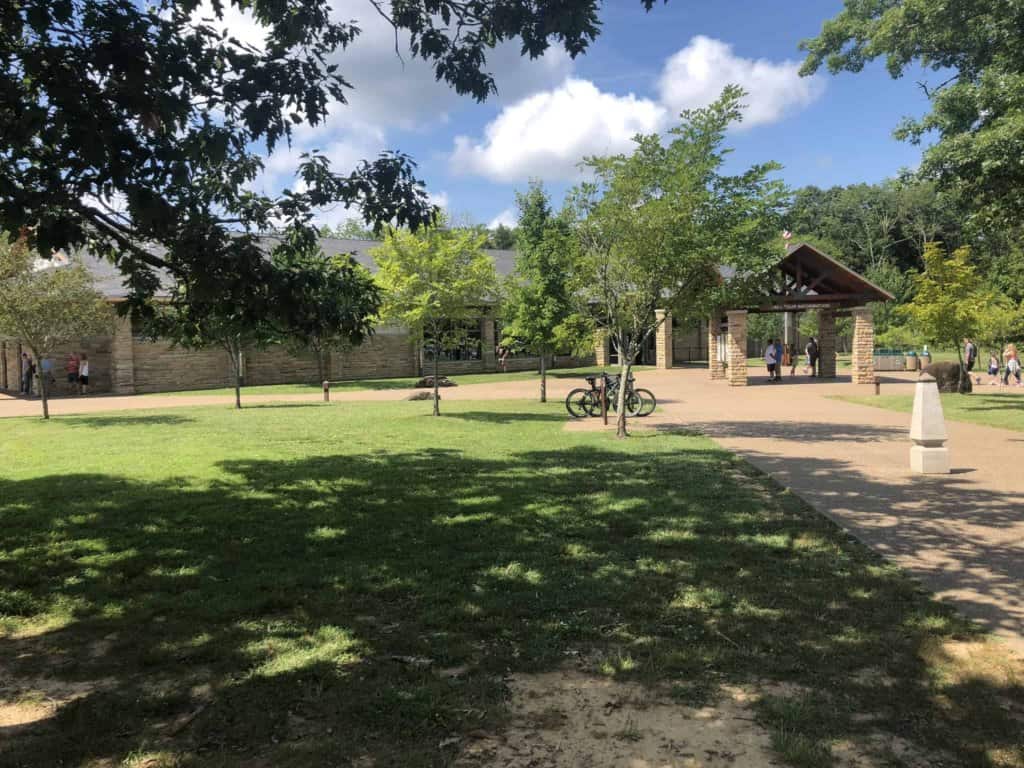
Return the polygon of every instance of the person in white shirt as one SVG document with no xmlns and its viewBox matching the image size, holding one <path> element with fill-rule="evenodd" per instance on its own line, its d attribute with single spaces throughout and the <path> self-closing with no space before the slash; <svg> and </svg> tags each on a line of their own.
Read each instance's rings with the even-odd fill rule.
<svg viewBox="0 0 1024 768">
<path fill-rule="evenodd" d="M 89 382 L 89 362 L 87 354 L 83 353 L 81 356 L 79 364 L 79 388 L 80 394 L 87 395 Z"/>
<path fill-rule="evenodd" d="M 769 376 L 769 382 L 776 382 L 776 371 L 778 363 L 777 348 L 773 339 L 770 339 L 767 344 L 764 355 L 765 361 Z"/>
</svg>

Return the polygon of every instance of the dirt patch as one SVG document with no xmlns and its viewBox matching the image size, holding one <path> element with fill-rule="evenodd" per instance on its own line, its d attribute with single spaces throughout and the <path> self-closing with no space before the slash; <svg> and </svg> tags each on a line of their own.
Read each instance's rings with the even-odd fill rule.
<svg viewBox="0 0 1024 768">
<path fill-rule="evenodd" d="M 780 765 L 772 755 L 769 734 L 755 722 L 749 705 L 756 695 L 736 688 L 726 688 L 713 707 L 689 708 L 638 684 L 618 682 L 573 671 L 564 671 L 534 675 L 515 675 L 508 681 L 511 694 L 509 727 L 499 735 L 485 735 L 464 746 L 455 766 L 464 768 L 496 764 L 510 768 L 570 768 L 600 766 L 628 768 L 716 768 L 720 766 L 751 768 Z"/>
</svg>

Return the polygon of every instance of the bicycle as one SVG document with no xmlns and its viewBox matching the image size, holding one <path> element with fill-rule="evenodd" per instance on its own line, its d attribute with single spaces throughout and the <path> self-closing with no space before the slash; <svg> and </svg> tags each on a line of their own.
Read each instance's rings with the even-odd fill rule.
<svg viewBox="0 0 1024 768">
<path fill-rule="evenodd" d="M 602 391 L 607 399 L 609 409 L 617 412 L 620 376 L 603 373 L 599 375 L 584 377 L 590 386 L 589 389 L 579 388 L 573 389 L 566 397 L 566 409 L 573 418 L 595 417 L 601 415 L 601 407 Z M 656 407 L 656 398 L 648 389 L 633 389 L 634 378 L 630 376 L 627 385 L 625 404 L 627 415 L 642 417 L 652 414 Z M 602 382 L 601 388 L 596 384 L 599 377 Z"/>
</svg>

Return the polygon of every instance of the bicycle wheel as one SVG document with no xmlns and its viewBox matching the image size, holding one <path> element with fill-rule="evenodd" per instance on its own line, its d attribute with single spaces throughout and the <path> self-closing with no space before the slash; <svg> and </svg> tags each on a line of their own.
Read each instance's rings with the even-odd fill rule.
<svg viewBox="0 0 1024 768">
<path fill-rule="evenodd" d="M 565 403 L 568 413 L 574 418 L 584 418 L 590 415 L 594 398 L 591 390 L 578 388 L 571 391 L 566 398 Z"/>
<path fill-rule="evenodd" d="M 625 405 L 626 413 L 631 417 L 643 415 L 640 412 L 643 404 L 641 399 L 635 391 L 626 392 L 625 401 Z"/>
<path fill-rule="evenodd" d="M 652 392 L 646 389 L 641 388 L 634 391 L 634 394 L 640 399 L 640 405 L 639 409 L 635 415 L 641 417 L 647 416 L 654 412 L 656 408 L 656 399 Z"/>
</svg>

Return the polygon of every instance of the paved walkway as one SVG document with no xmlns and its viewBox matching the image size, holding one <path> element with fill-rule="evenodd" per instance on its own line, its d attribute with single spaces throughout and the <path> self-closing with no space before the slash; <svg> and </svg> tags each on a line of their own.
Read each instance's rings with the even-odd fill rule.
<svg viewBox="0 0 1024 768">
<path fill-rule="evenodd" d="M 775 478 L 873 548 L 922 580 L 941 599 L 955 602 L 965 614 L 982 622 L 1018 651 L 1024 650 L 1024 433 L 952 421 L 947 422 L 953 473 L 947 476 L 922 476 L 909 473 L 909 414 L 826 399 L 829 394 L 871 394 L 874 389 L 840 381 L 769 384 L 763 379 L 751 379 L 761 383 L 736 391 L 697 372 L 680 372 L 671 391 L 677 398 L 660 409 L 659 424 L 695 427 Z M 913 393 L 913 375 L 887 377 L 881 387 L 884 394 Z"/>
<path fill-rule="evenodd" d="M 942 599 L 949 600 L 1005 638 L 1009 645 L 1024 653 L 1024 433 L 955 422 L 947 423 L 954 473 L 948 476 L 916 476 L 909 473 L 909 415 L 827 399 L 834 394 L 871 394 L 872 387 L 858 387 L 842 379 L 826 382 L 798 378 L 771 386 L 755 376 L 747 389 L 731 389 L 723 382 L 710 382 L 705 370 L 644 371 L 637 378 L 659 396 L 660 408 L 645 424 L 699 429 L 768 473 L 853 534 L 919 578 Z M 149 409 L 232 403 L 231 396 L 132 396 L 55 400 L 51 410 L 54 415 L 112 410 Z M 442 400 L 536 398 L 537 383 L 522 381 L 464 386 L 443 391 Z M 410 390 L 333 392 L 332 401 L 399 400 L 409 396 Z M 0 417 L 39 414 L 39 402 L 0 397 Z M 882 388 L 884 394 L 913 393 L 913 375 L 886 376 Z M 322 400 L 320 392 L 308 395 L 244 396 L 244 403 Z M 579 382 L 573 379 L 549 379 L 549 398 L 560 399 Z M 571 428 L 595 428 L 596 421 L 571 423 Z"/>
</svg>

